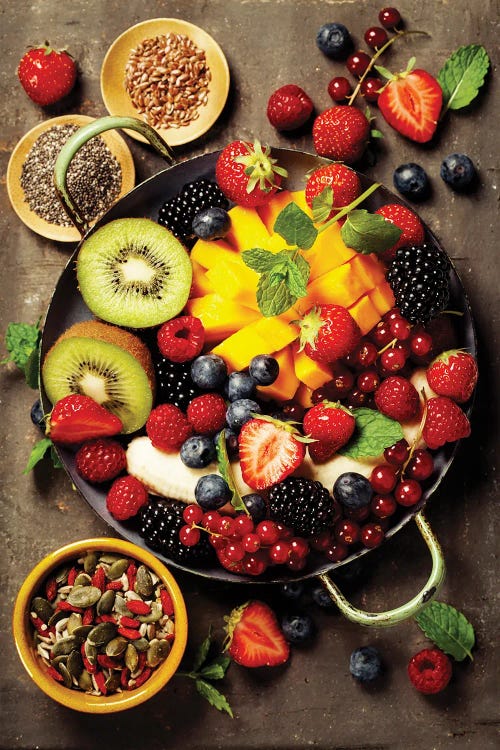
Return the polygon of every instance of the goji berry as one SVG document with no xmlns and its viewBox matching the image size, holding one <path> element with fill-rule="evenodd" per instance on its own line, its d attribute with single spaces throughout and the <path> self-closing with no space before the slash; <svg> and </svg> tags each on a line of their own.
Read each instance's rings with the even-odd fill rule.
<svg viewBox="0 0 500 750">
<path fill-rule="evenodd" d="M 73 612 L 83 614 L 84 610 L 83 608 L 71 605 L 70 603 L 65 600 L 60 600 L 56 605 L 57 610 Z"/>
<path fill-rule="evenodd" d="M 160 588 L 160 597 L 162 608 L 164 614 L 170 616 L 174 614 L 174 608 L 172 600 L 170 595 L 165 588 Z"/>
<path fill-rule="evenodd" d="M 132 599 L 127 601 L 127 609 L 133 614 L 140 615 L 151 614 L 151 607 L 145 602 L 141 600 L 134 600 Z"/>
<path fill-rule="evenodd" d="M 94 675 L 94 676 L 98 689 L 103 695 L 107 695 L 107 689 L 105 684 L 106 680 L 105 676 L 102 672 L 98 672 L 96 671 Z"/>
<path fill-rule="evenodd" d="M 47 669 L 47 674 L 53 679 L 58 682 L 63 682 L 63 678 L 62 676 L 55 667 L 51 666 L 50 665 Z"/>
<path fill-rule="evenodd" d="M 52 576 L 47 582 L 45 588 L 46 599 L 50 602 L 54 601 L 56 597 L 57 593 L 57 589 L 58 589 L 56 580 Z"/>
<path fill-rule="evenodd" d="M 92 585 L 98 588 L 103 592 L 105 591 L 106 587 L 106 577 L 104 569 L 101 566 L 97 567 L 91 580 L 91 585 Z"/>
<path fill-rule="evenodd" d="M 141 638 L 141 635 L 139 631 L 130 628 L 126 628 L 118 627 L 117 632 L 120 635 L 129 640 L 135 640 Z"/>
<path fill-rule="evenodd" d="M 116 580 L 110 582 L 106 584 L 106 589 L 109 590 L 113 590 L 117 591 L 123 589 L 123 585 L 121 581 L 122 580 Z"/>
<path fill-rule="evenodd" d="M 121 669 L 121 665 L 113 658 L 105 654 L 97 654 L 97 661 L 99 665 L 105 668 L 116 670 L 117 669 Z"/>
<path fill-rule="evenodd" d="M 137 568 L 134 563 L 130 563 L 127 569 L 126 574 L 128 580 L 129 590 L 134 590 L 136 580 Z"/>
<path fill-rule="evenodd" d="M 121 670 L 120 679 L 120 683 L 122 688 L 124 689 L 128 689 L 129 671 L 127 667 L 125 667 Z"/>
<path fill-rule="evenodd" d="M 152 672 L 152 670 L 150 667 L 146 667 L 142 672 L 135 680 L 135 688 L 138 688 L 148 680 Z"/>
<path fill-rule="evenodd" d="M 115 619 L 112 615 L 108 614 L 103 614 L 98 616 L 97 616 L 95 621 L 97 625 L 98 624 L 103 622 L 107 622 L 116 623 Z"/>
<path fill-rule="evenodd" d="M 48 625 L 39 617 L 34 613 L 30 613 L 30 618 L 33 625 L 37 631 L 40 635 L 47 636 L 50 631 Z"/>
<path fill-rule="evenodd" d="M 85 647 L 83 643 L 81 646 L 81 653 L 84 666 L 86 670 L 90 674 L 95 674 L 97 670 L 97 664 L 92 664 L 88 659 L 86 656 L 85 651 Z"/>
<path fill-rule="evenodd" d="M 147 658 L 147 652 L 143 651 L 144 652 L 139 652 L 138 657 L 138 661 L 137 670 L 135 670 L 139 672 L 142 671 L 145 666 Z"/>
<path fill-rule="evenodd" d="M 73 586 L 74 582 L 76 578 L 79 573 L 79 571 L 74 565 L 70 570 L 68 574 L 67 583 L 68 586 Z"/>
<path fill-rule="evenodd" d="M 122 616 L 120 619 L 120 624 L 122 627 L 139 628 L 141 624 L 139 620 L 133 619 L 126 616 Z"/>
<path fill-rule="evenodd" d="M 84 625 L 88 625 L 93 624 L 94 620 L 94 611 L 93 607 L 89 607 L 84 610 L 82 620 L 82 624 Z"/>
</svg>

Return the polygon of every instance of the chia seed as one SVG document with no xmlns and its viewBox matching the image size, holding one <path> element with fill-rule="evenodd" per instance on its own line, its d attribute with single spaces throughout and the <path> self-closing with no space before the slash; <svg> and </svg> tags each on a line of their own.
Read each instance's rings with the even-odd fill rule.
<svg viewBox="0 0 500 750">
<path fill-rule="evenodd" d="M 122 171 L 119 163 L 100 136 L 95 136 L 80 149 L 71 161 L 67 174 L 67 183 L 68 191 L 87 222 L 93 221 L 110 207 L 119 195 L 122 183 Z M 53 182 L 53 174 L 56 161 L 61 149 L 72 134 L 79 130 L 78 125 L 54 125 L 38 137 L 29 152 L 23 165 L 20 181 L 27 202 L 31 210 L 41 218 L 52 224 L 63 226 L 73 226 L 58 197 Z"/>
</svg>

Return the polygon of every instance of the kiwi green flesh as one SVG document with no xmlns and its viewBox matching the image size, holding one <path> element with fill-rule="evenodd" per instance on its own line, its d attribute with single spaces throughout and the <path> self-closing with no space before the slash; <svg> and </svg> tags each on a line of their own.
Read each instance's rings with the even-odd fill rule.
<svg viewBox="0 0 500 750">
<path fill-rule="evenodd" d="M 152 391 L 146 372 L 132 355 L 112 343 L 84 337 L 71 337 L 57 342 L 47 354 L 42 367 L 42 380 L 48 399 L 54 404 L 63 397 L 72 393 L 76 393 L 88 395 L 122 420 L 124 433 L 131 433 L 141 428 L 145 423 L 151 410 L 153 398 Z"/>
<path fill-rule="evenodd" d="M 102 320 L 129 328 L 147 328 L 159 325 L 177 315 L 183 308 L 189 296 L 192 279 L 192 265 L 186 249 L 170 231 L 148 219 L 130 218 L 115 220 L 98 229 L 83 242 L 77 258 L 77 278 L 82 297 L 91 311 Z"/>
</svg>

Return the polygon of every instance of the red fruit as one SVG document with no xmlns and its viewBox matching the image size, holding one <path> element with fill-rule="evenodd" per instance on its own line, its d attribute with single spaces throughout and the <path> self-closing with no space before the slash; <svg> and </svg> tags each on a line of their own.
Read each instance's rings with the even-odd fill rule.
<svg viewBox="0 0 500 750">
<path fill-rule="evenodd" d="M 299 434 L 291 424 L 269 419 L 257 418 L 250 420 L 243 425 L 238 439 L 240 464 L 243 479 L 252 489 L 259 490 L 266 489 L 287 477 L 300 466 L 304 458 L 305 452 L 304 444 L 294 437 Z"/>
<path fill-rule="evenodd" d="M 166 403 L 158 406 L 152 410 L 146 423 L 146 432 L 152 443 L 157 448 L 168 452 L 172 452 L 179 449 L 184 441 L 191 436 L 193 429 L 185 414 L 175 405 Z"/>
<path fill-rule="evenodd" d="M 123 426 L 121 420 L 88 396 L 79 394 L 71 394 L 59 400 L 54 406 L 51 413 L 47 432 L 51 439 L 56 443 L 66 444 L 79 443 L 92 438 L 113 436 L 121 432 Z"/>
<path fill-rule="evenodd" d="M 322 463 L 330 459 L 336 451 L 336 447 L 334 443 L 318 441 L 308 444 L 308 452 L 313 462 L 317 464 Z"/>
<path fill-rule="evenodd" d="M 456 403 L 447 397 L 441 396 L 428 399 L 427 406 L 427 414 L 423 432 L 423 438 L 427 446 L 431 449 L 436 449 L 448 442 L 453 442 L 469 436 L 471 430 L 469 421 L 466 415 Z"/>
<path fill-rule="evenodd" d="M 432 649 L 424 649 L 412 657 L 408 665 L 408 674 L 412 683 L 417 690 L 425 694 L 434 694 L 443 690 L 448 684 L 452 675 L 452 667 L 450 659 L 439 649 L 434 648 Z"/>
<path fill-rule="evenodd" d="M 230 143 L 222 151 L 218 158 L 216 165 L 216 178 L 219 186 L 227 198 L 242 206 L 249 207 L 254 207 L 265 204 L 280 186 L 282 178 L 287 176 L 287 172 L 276 164 L 276 159 L 272 158 L 270 147 L 261 145 L 259 141 L 251 143 L 238 140 Z"/>
<path fill-rule="evenodd" d="M 335 453 L 350 440 L 355 428 L 355 419 L 352 413 L 347 409 L 339 404 L 324 402 L 315 405 L 309 409 L 304 418 L 303 425 L 304 430 L 307 435 L 314 439 L 332 445 Z"/>
<path fill-rule="evenodd" d="M 358 343 L 361 337 L 361 333 L 359 327 L 347 309 L 339 305 L 329 304 L 323 304 L 310 309 L 300 322 L 300 346 L 311 359 L 320 362 L 330 362 L 345 357 Z"/>
<path fill-rule="evenodd" d="M 108 493 L 106 499 L 106 506 L 108 511 L 118 520 L 123 521 L 135 516 L 142 507 L 148 503 L 148 493 L 145 487 L 139 480 L 132 476 L 126 476 L 115 480 Z"/>
<path fill-rule="evenodd" d="M 157 333 L 157 341 L 160 352 L 163 356 L 174 362 L 181 363 L 196 358 L 201 352 L 204 344 L 205 336 L 203 324 L 199 318 L 187 315 L 178 317 L 168 321 L 161 326 Z"/>
<path fill-rule="evenodd" d="M 424 242 L 425 236 L 424 228 L 419 218 L 414 212 L 402 205 L 398 204 L 385 204 L 375 211 L 375 213 L 381 215 L 388 221 L 399 227 L 402 231 L 400 236 L 396 243 L 382 254 L 382 259 L 389 264 L 394 258 L 398 248 L 404 246 L 420 245 Z"/>
<path fill-rule="evenodd" d="M 108 481 L 117 477 L 126 467 L 126 454 L 124 448 L 116 441 L 101 439 L 97 439 L 86 443 L 81 446 L 76 454 L 76 468 L 79 475 L 88 481 L 94 483 L 99 483 Z"/>
<path fill-rule="evenodd" d="M 272 93 L 268 101 L 267 108 L 267 116 L 271 124 L 277 129 L 283 131 L 293 130 L 298 128 L 305 124 L 311 115 L 314 107 L 313 102 L 303 89 L 294 84 L 289 84 L 281 87 Z"/>
<path fill-rule="evenodd" d="M 327 187 L 331 187 L 333 191 L 333 208 L 326 220 L 331 219 L 338 209 L 347 206 L 355 200 L 361 194 L 361 183 L 356 173 L 351 169 L 342 164 L 335 163 L 326 165 L 317 169 L 310 175 L 305 188 L 305 197 L 308 205 L 312 208 L 314 198 L 321 193 Z"/>
<path fill-rule="evenodd" d="M 313 141 L 315 150 L 320 156 L 324 156 L 336 161 L 342 161 L 347 164 L 351 164 L 359 160 L 363 153 L 369 137 L 370 125 L 368 120 L 361 110 L 353 106 L 339 105 L 326 110 L 315 119 L 313 127 Z"/>
<path fill-rule="evenodd" d="M 442 90 L 437 80 L 425 70 L 416 69 L 410 72 L 403 72 L 393 77 L 385 86 L 378 99 L 378 106 L 385 120 L 397 131 L 411 140 L 421 143 L 429 142 L 435 133 L 442 104 Z"/>
<path fill-rule="evenodd" d="M 54 50 L 47 43 L 42 46 L 30 49 L 22 58 L 17 69 L 17 73 L 22 86 L 30 98 L 36 103 L 42 106 L 53 104 L 69 94 L 75 84 L 77 72 L 75 62 L 67 52 Z"/>
<path fill-rule="evenodd" d="M 448 397 L 459 403 L 464 403 L 470 398 L 477 382 L 478 376 L 477 364 L 473 356 L 467 352 L 458 350 L 451 350 L 444 352 L 432 361 L 426 372 L 427 380 L 433 391 L 439 395 Z"/>
<path fill-rule="evenodd" d="M 327 90 L 332 99 L 337 102 L 348 98 L 352 92 L 351 86 L 349 82 L 346 78 L 341 76 L 342 77 L 335 77 L 329 82 Z"/>
<path fill-rule="evenodd" d="M 374 396 L 376 406 L 379 411 L 386 416 L 398 421 L 406 421 L 416 416 L 419 408 L 419 396 L 413 384 L 405 378 L 395 375 L 387 378 L 381 383 Z"/>
<path fill-rule="evenodd" d="M 194 398 L 189 404 L 187 408 L 187 418 L 193 428 L 194 432 L 201 434 L 214 434 L 224 427 L 226 419 L 226 403 L 221 395 L 213 393 L 206 393 Z"/>
<path fill-rule="evenodd" d="M 226 631 L 229 642 L 226 649 L 229 655 L 238 664 L 248 667 L 276 666 L 284 663 L 289 659 L 290 648 L 279 626 L 275 613 L 267 604 L 259 601 L 250 601 L 234 609 L 227 619 Z"/>
</svg>

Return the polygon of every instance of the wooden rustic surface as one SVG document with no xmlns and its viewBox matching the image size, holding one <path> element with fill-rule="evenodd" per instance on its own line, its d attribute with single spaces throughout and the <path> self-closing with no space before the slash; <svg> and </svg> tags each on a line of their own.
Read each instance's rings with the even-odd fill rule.
<svg viewBox="0 0 500 750">
<path fill-rule="evenodd" d="M 295 649 L 289 666 L 264 676 L 233 666 L 221 686 L 234 708 L 234 721 L 202 702 L 189 681 L 178 678 L 146 705 L 121 715 L 102 717 L 75 714 L 51 702 L 30 682 L 15 653 L 10 631 L 11 605 L 24 576 L 47 552 L 73 540 L 110 532 L 74 491 L 65 475 L 44 464 L 28 477 L 22 474 L 31 446 L 39 436 L 28 416 L 34 396 L 12 366 L 1 367 L 1 486 L 0 579 L 2 583 L 2 654 L 0 712 L 0 748 L 49 750 L 203 748 L 324 749 L 466 748 L 488 750 L 498 746 L 498 668 L 493 647 L 499 631 L 495 609 L 497 540 L 494 454 L 498 429 L 498 342 L 496 320 L 498 305 L 498 101 L 497 64 L 499 8 L 495 1 L 441 0 L 419 3 L 402 0 L 397 4 L 410 28 L 426 30 L 433 35 L 397 45 L 384 61 L 386 67 L 402 68 L 413 53 L 420 64 L 435 74 L 449 54 L 462 44 L 484 43 L 494 64 L 484 92 L 470 110 L 448 115 L 432 145 L 420 147 L 399 137 L 378 116 L 376 124 L 386 135 L 378 146 L 379 162 L 365 171 L 390 186 L 394 167 L 411 160 L 423 164 L 433 182 L 433 195 L 419 210 L 454 259 L 472 302 L 479 338 L 481 378 L 473 420 L 473 436 L 465 442 L 445 484 L 432 500 L 427 513 L 443 545 L 449 573 L 440 598 L 460 608 L 474 624 L 478 638 L 473 661 L 455 665 L 453 681 L 444 694 L 429 698 L 416 693 L 406 677 L 406 665 L 411 655 L 428 643 L 412 621 L 390 630 L 363 630 L 335 615 L 313 612 L 320 630 L 315 645 L 303 651 Z M 2 338 L 8 321 L 35 322 L 46 310 L 54 285 L 73 248 L 44 240 L 22 225 L 7 203 L 5 176 L 9 156 L 20 137 L 42 119 L 72 111 L 97 117 L 105 113 L 99 90 L 99 71 L 106 50 L 117 35 L 136 22 L 160 16 L 182 18 L 204 27 L 224 48 L 232 73 L 231 93 L 222 117 L 205 137 L 178 150 L 179 159 L 217 149 L 235 137 L 258 137 L 273 144 L 312 150 L 310 134 L 293 137 L 279 136 L 266 121 L 265 108 L 268 96 L 275 87 L 292 81 L 307 89 L 319 110 L 331 105 L 325 87 L 332 76 L 344 74 L 342 66 L 325 58 L 314 45 L 316 29 L 326 21 L 343 21 L 360 44 L 365 28 L 376 23 L 381 3 L 374 0 L 222 0 L 156 1 L 82 0 L 68 4 L 38 0 L 1 3 L 2 64 L 0 70 L 2 128 L 0 210 L 1 237 L 0 308 Z M 357 603 L 374 610 L 396 605 L 410 597 L 425 580 L 430 562 L 412 524 L 370 558 L 367 582 L 351 594 Z M 81 76 L 74 92 L 65 103 L 43 110 L 28 100 L 15 77 L 16 64 L 28 45 L 47 39 L 56 46 L 67 46 L 78 61 Z M 220 643 L 224 614 L 253 594 L 275 603 L 279 594 L 272 588 L 252 590 L 209 583 L 179 574 L 190 614 L 189 657 L 211 624 Z M 439 165 L 444 156 L 456 150 L 469 154 L 479 169 L 480 185 L 472 195 L 455 195 L 439 179 Z M 363 689 L 348 676 L 348 657 L 353 647 L 372 643 L 380 649 L 387 665 L 386 675 L 374 687 Z M 161 162 L 148 148 L 129 139 L 140 181 L 160 169 Z"/>
</svg>

